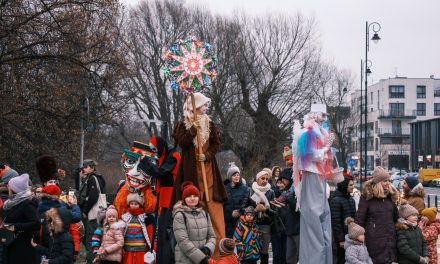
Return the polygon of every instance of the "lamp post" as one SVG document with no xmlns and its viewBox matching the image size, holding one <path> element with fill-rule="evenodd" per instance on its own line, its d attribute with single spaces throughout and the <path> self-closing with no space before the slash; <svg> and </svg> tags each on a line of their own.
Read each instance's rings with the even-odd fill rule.
<svg viewBox="0 0 440 264">
<path fill-rule="evenodd" d="M 372 38 L 370 39 L 373 40 L 376 44 L 380 39 L 378 32 L 380 31 L 381 27 L 379 23 L 375 22 L 368 23 L 368 21 L 366 21 L 366 38 L 365 61 L 365 69 L 364 67 L 365 73 L 364 97 L 365 103 L 364 107 L 365 113 L 364 120 L 365 130 L 364 134 L 365 132 L 364 153 L 365 160 L 364 163 L 365 165 L 364 170 L 365 180 L 367 176 L 368 155 L 367 157 L 367 142 L 368 134 L 367 130 L 368 104 L 367 106 L 368 98 L 368 92 L 367 94 L 368 88 L 368 76 L 371 72 L 368 63 L 369 41 L 370 40 L 369 36 L 369 32 L 370 28 L 373 30 L 374 34 Z"/>
<path fill-rule="evenodd" d="M 81 106 L 80 104 L 81 110 L 81 135 L 80 154 L 80 162 L 79 167 L 81 167 L 83 166 L 84 154 L 84 139 L 85 129 L 86 129 L 88 125 L 89 113 L 89 101 L 87 97 L 85 97 L 81 102 Z"/>
</svg>

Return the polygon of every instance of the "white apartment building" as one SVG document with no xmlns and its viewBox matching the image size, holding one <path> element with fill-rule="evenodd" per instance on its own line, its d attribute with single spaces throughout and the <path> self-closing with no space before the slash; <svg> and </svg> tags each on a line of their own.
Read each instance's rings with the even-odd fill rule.
<svg viewBox="0 0 440 264">
<path fill-rule="evenodd" d="M 367 137 L 367 153 L 368 169 L 374 169 L 375 166 L 382 166 L 389 169 L 393 168 L 410 169 L 410 123 L 412 122 L 430 119 L 440 116 L 440 79 L 436 79 L 432 76 L 429 78 L 413 78 L 399 77 L 384 79 L 368 87 L 367 92 L 368 96 Z M 351 93 L 352 107 L 352 115 L 356 121 L 353 122 L 351 151 L 348 156 L 358 161 L 358 169 L 359 167 L 359 147 L 360 143 L 359 136 L 359 123 L 361 104 L 360 89 Z M 362 151 L 364 151 L 364 143 L 362 143 Z M 365 119 L 362 115 L 362 123 Z M 363 96 L 365 91 L 361 91 Z"/>
</svg>

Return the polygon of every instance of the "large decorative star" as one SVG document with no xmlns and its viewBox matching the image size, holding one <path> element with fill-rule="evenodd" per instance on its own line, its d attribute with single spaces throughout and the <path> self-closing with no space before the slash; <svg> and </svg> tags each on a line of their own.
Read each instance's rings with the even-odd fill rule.
<svg viewBox="0 0 440 264">
<path fill-rule="evenodd" d="M 212 62 L 211 58 L 204 59 L 205 49 L 202 47 L 198 53 L 194 41 L 191 46 L 191 51 L 189 52 L 185 47 L 181 45 L 180 49 L 185 56 L 172 55 L 172 58 L 181 64 L 171 69 L 171 72 L 182 72 L 182 74 L 177 78 L 176 82 L 178 83 L 182 82 L 185 78 L 189 76 L 188 85 L 189 88 L 196 77 L 202 86 L 204 82 L 202 75 L 202 73 L 209 75 L 212 73 L 204 66 Z"/>
</svg>

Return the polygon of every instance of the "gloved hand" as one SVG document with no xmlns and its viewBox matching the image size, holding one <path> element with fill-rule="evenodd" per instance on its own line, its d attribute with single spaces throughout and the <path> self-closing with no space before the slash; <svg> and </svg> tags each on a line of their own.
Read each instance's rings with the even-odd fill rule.
<svg viewBox="0 0 440 264">
<path fill-rule="evenodd" d="M 153 214 L 148 214 L 146 215 L 144 221 L 145 219 L 145 224 L 148 225 L 152 224 L 155 220 L 155 215 Z"/>
<path fill-rule="evenodd" d="M 208 264 L 208 262 L 209 258 L 207 257 L 203 258 L 205 259 L 201 259 L 203 260 L 199 263 L 202 264 Z"/>
<path fill-rule="evenodd" d="M 239 210 L 233 210 L 232 215 L 233 218 L 237 218 L 240 217 L 240 213 Z"/>
<path fill-rule="evenodd" d="M 208 257 L 212 256 L 211 255 L 211 253 L 210 249 L 204 246 L 201 248 L 199 249 Z"/>
<path fill-rule="evenodd" d="M 425 258 L 425 257 L 420 256 L 419 263 L 422 264 L 428 264 L 429 262 L 428 263 L 426 259 Z"/>
<path fill-rule="evenodd" d="M 138 168 L 143 171 L 147 173 L 147 174 L 151 174 L 150 173 L 152 169 L 152 166 L 154 166 L 149 158 L 145 156 L 142 156 L 139 162 Z"/>
<path fill-rule="evenodd" d="M 196 154 L 196 160 L 200 162 L 206 161 L 206 157 L 205 154 Z"/>
</svg>

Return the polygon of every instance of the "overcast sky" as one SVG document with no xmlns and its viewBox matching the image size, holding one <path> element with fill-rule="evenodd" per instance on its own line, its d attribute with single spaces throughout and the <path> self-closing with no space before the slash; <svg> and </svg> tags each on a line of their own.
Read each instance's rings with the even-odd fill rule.
<svg viewBox="0 0 440 264">
<path fill-rule="evenodd" d="M 379 33 L 381 40 L 376 44 L 370 41 L 369 59 L 372 63 L 371 69 L 373 73 L 369 82 L 396 76 L 402 76 L 416 78 L 423 78 L 432 75 L 440 79 L 440 0 L 430 0 L 417 1 L 409 0 L 309 0 L 187 0 L 188 3 L 195 3 L 203 5 L 214 11 L 227 14 L 232 12 L 236 9 L 243 10 L 250 14 L 259 16 L 264 15 L 269 11 L 275 12 L 292 13 L 299 11 L 306 16 L 315 18 L 318 33 L 321 41 L 324 59 L 334 62 L 338 67 L 351 70 L 357 78 L 356 85 L 358 85 L 360 76 L 360 60 L 365 58 L 365 22 L 379 22 L 382 28 Z M 141 0 L 122 0 L 127 6 L 133 6 Z"/>
</svg>

